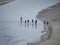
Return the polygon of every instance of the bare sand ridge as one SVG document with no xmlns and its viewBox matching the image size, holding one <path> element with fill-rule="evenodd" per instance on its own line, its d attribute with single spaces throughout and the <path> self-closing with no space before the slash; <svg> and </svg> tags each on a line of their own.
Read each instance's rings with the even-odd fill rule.
<svg viewBox="0 0 60 45">
<path fill-rule="evenodd" d="M 37 16 L 37 18 L 43 21 L 48 21 L 50 23 L 48 27 L 48 34 L 42 36 L 43 39 L 41 44 L 40 42 L 40 45 L 60 45 L 60 3 L 58 3 L 54 5 L 49 7 L 48 8 L 43 10 L 40 12 L 39 13 Z M 53 27 L 50 27 L 51 26 Z M 47 37 L 47 38 L 46 39 L 46 37 Z"/>
<path fill-rule="evenodd" d="M 53 31 L 51 36 L 50 39 L 43 41 L 45 42 L 40 43 L 40 45 L 60 45 L 60 22 L 52 22 L 51 24 L 53 27 Z"/>
</svg>

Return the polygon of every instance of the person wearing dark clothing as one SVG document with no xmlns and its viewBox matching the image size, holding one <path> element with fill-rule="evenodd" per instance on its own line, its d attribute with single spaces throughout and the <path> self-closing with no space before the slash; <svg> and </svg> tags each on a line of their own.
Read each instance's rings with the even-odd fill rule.
<svg viewBox="0 0 60 45">
<path fill-rule="evenodd" d="M 25 28 L 26 26 L 26 19 L 25 21 Z"/>
<path fill-rule="evenodd" d="M 29 20 L 26 21 L 29 23 Z"/>
<path fill-rule="evenodd" d="M 33 25 L 34 20 L 32 18 L 32 28 L 34 24 Z"/>
<path fill-rule="evenodd" d="M 35 20 L 35 28 L 37 28 L 37 20 Z"/>
<path fill-rule="evenodd" d="M 29 27 L 29 20 L 27 20 L 27 27 Z"/>
<path fill-rule="evenodd" d="M 37 20 L 35 20 L 35 25 L 37 22 Z"/>
<path fill-rule="evenodd" d="M 32 20 L 32 24 L 34 22 L 33 18 Z"/>
<path fill-rule="evenodd" d="M 47 26 L 49 23 L 50 22 L 47 22 Z"/>
<path fill-rule="evenodd" d="M 20 19 L 22 22 L 22 17 Z"/>
<path fill-rule="evenodd" d="M 43 23 L 48 25 L 50 23 L 47 21 L 43 21 L 45 22 Z"/>
<path fill-rule="evenodd" d="M 26 24 L 26 19 L 25 22 Z"/>
<path fill-rule="evenodd" d="M 20 17 L 21 25 L 22 23 L 22 17 Z"/>
</svg>

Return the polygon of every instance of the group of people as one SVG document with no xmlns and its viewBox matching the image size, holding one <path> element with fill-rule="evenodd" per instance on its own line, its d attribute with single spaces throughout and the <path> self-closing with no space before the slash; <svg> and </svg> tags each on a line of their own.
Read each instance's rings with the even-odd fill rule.
<svg viewBox="0 0 60 45">
<path fill-rule="evenodd" d="M 37 20 L 34 21 L 32 18 L 32 23 L 35 22 L 33 23 L 37 24 Z M 25 20 L 25 23 L 29 23 L 29 20 Z M 22 24 L 22 17 L 20 17 L 21 22 Z"/>
<path fill-rule="evenodd" d="M 32 24 L 32 28 L 33 27 L 35 23 L 35 28 L 37 28 L 37 20 L 34 21 L 33 19 L 31 20 Z M 30 20 L 29 19 L 24 21 L 25 25 L 26 28 L 26 24 L 29 28 L 29 24 Z M 20 17 L 20 21 L 22 25 L 22 17 Z"/>
</svg>

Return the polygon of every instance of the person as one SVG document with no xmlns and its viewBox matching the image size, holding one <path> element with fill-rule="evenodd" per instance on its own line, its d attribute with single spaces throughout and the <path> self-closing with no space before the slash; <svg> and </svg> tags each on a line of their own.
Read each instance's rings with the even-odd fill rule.
<svg viewBox="0 0 60 45">
<path fill-rule="evenodd" d="M 25 28 L 26 26 L 26 19 L 25 21 Z"/>
<path fill-rule="evenodd" d="M 29 20 L 27 20 L 28 24 L 27 22 L 27 27 L 29 27 Z"/>
<path fill-rule="evenodd" d="M 48 26 L 48 22 L 46 21 L 43 22 L 44 26 L 44 31 L 41 31 L 41 33 L 43 33 L 47 31 L 48 27 L 46 26 Z"/>
<path fill-rule="evenodd" d="M 52 34 L 53 28 L 49 23 L 48 21 L 44 21 L 43 24 L 44 22 L 44 31 L 41 33 L 47 32 L 41 36 L 41 40 L 46 40 L 51 38 Z"/>
<path fill-rule="evenodd" d="M 22 17 L 20 17 L 21 23 L 22 25 Z"/>
<path fill-rule="evenodd" d="M 32 28 L 34 24 L 33 25 L 34 20 L 32 18 Z"/>
<path fill-rule="evenodd" d="M 45 22 L 43 23 L 48 25 L 50 23 L 47 21 L 43 21 Z"/>
<path fill-rule="evenodd" d="M 22 22 L 22 17 L 20 19 Z"/>
<path fill-rule="evenodd" d="M 26 19 L 25 22 L 26 24 Z"/>
<path fill-rule="evenodd" d="M 35 25 L 37 22 L 37 20 L 35 20 Z"/>
<path fill-rule="evenodd" d="M 47 26 L 49 24 L 48 20 L 47 22 Z"/>
<path fill-rule="evenodd" d="M 26 21 L 29 23 L 29 20 Z"/>
<path fill-rule="evenodd" d="M 37 20 L 35 20 L 35 28 L 37 28 Z"/>
<path fill-rule="evenodd" d="M 44 22 L 44 31 L 48 31 L 48 21 L 44 21 L 43 24 Z"/>
<path fill-rule="evenodd" d="M 32 20 L 32 24 L 34 22 L 33 18 Z"/>
</svg>

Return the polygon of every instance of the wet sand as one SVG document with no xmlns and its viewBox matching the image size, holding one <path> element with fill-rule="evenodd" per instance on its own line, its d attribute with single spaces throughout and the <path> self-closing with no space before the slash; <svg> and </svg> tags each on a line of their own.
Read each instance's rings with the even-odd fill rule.
<svg viewBox="0 0 60 45">
<path fill-rule="evenodd" d="M 53 29 L 52 26 L 48 25 L 48 27 L 46 31 L 45 29 L 46 33 L 47 34 L 43 34 L 41 37 L 41 41 L 43 41 L 47 40 L 51 38 Z"/>
<path fill-rule="evenodd" d="M 42 43 L 39 44 L 42 45 L 60 45 L 60 22 L 52 22 L 51 24 L 53 27 L 52 35 L 51 35 L 50 39 L 46 40 Z"/>
<path fill-rule="evenodd" d="M 43 42 L 50 39 L 51 38 L 53 29 L 52 26 L 48 25 L 44 25 L 44 32 L 47 32 L 41 36 L 41 40 L 37 42 L 33 43 L 27 43 L 27 45 L 40 45 L 40 43 L 44 43 Z M 45 28 L 45 26 L 46 26 L 46 27 Z"/>
</svg>

